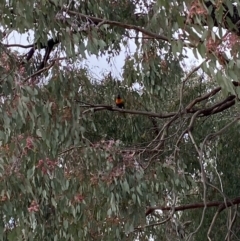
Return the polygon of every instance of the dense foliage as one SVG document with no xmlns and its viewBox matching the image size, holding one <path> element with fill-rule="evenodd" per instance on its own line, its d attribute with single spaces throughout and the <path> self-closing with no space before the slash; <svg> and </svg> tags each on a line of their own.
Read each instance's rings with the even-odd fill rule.
<svg viewBox="0 0 240 241">
<path fill-rule="evenodd" d="M 0 104 L 0 212 L 1 216 L 0 235 L 1 240 L 194 240 L 240 240 L 238 205 L 240 201 L 239 191 L 240 163 L 238 142 L 239 138 L 239 64 L 240 8 L 239 1 L 212 1 L 188 0 L 184 1 L 106 0 L 97 1 L 89 0 L 4 1 L 0 0 L 1 13 Z M 97 80 L 88 67 L 82 64 L 87 55 L 104 56 L 109 60 L 117 56 L 129 45 L 136 45 L 136 51 L 126 55 L 121 78 L 113 72 L 106 73 Z M 115 107 L 114 99 L 119 94 L 124 99 L 125 109 Z M 28 34 L 29 45 L 20 45 L 17 40 L 24 33 Z M 199 63 L 191 65 L 191 54 L 197 58 Z M 14 41 L 8 37 L 13 33 L 17 36 Z"/>
</svg>

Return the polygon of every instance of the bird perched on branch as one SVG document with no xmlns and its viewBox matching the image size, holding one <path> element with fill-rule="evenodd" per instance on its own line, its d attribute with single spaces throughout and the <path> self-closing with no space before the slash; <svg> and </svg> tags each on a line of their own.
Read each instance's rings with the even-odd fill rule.
<svg viewBox="0 0 240 241">
<path fill-rule="evenodd" d="M 119 93 L 118 96 L 116 98 L 115 102 L 117 107 L 120 108 L 124 108 L 124 100 L 120 97 Z"/>
</svg>

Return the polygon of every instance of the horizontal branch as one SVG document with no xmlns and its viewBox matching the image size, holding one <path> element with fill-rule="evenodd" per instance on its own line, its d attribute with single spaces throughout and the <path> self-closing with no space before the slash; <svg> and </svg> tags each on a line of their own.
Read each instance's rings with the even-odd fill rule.
<svg viewBox="0 0 240 241">
<path fill-rule="evenodd" d="M 89 104 L 83 103 L 86 105 L 80 106 L 83 107 L 90 108 L 82 112 L 82 114 L 86 114 L 90 112 L 94 112 L 106 110 L 111 111 L 113 111 L 125 113 L 136 115 L 140 115 L 164 119 L 169 118 L 175 116 L 179 116 L 183 115 L 187 113 L 193 114 L 198 112 L 201 114 L 197 115 L 200 117 L 212 115 L 223 111 L 229 108 L 235 104 L 235 100 L 236 96 L 234 95 L 229 96 L 224 100 L 217 103 L 209 107 L 201 109 L 191 109 L 195 104 L 208 98 L 214 95 L 220 91 L 222 87 L 218 87 L 209 93 L 206 94 L 193 100 L 189 105 L 187 105 L 186 109 L 180 112 L 160 113 L 151 112 L 125 109 L 117 108 L 110 105 L 99 105 Z M 75 101 L 77 102 L 82 103 L 84 102 L 76 100 Z"/>
<path fill-rule="evenodd" d="M 34 47 L 34 44 L 27 45 L 15 44 L 3 44 L 3 46 L 8 48 L 9 47 L 16 47 L 25 48 L 29 48 Z"/>
<path fill-rule="evenodd" d="M 140 111 L 124 109 L 117 108 L 110 105 L 93 105 L 89 106 L 85 106 L 90 108 L 82 112 L 84 113 L 81 114 L 85 114 L 89 112 L 95 112 L 105 110 L 114 111 L 123 113 L 134 114 L 143 115 L 151 117 L 162 118 L 169 118 L 177 114 L 174 112 L 164 114 L 162 113 L 157 113 L 144 111 Z"/>
<path fill-rule="evenodd" d="M 236 197 L 235 199 L 230 200 L 226 202 L 223 201 L 223 202 L 216 201 L 212 202 L 207 202 L 206 205 L 208 207 L 217 207 L 219 208 L 219 212 L 223 211 L 224 209 L 233 205 L 238 204 L 240 203 L 240 197 Z M 193 204 L 188 204 L 175 207 L 175 212 L 187 210 L 194 209 L 204 208 L 205 204 L 203 203 L 195 203 Z M 146 216 L 150 215 L 152 213 L 157 210 L 168 211 L 172 210 L 172 207 L 168 206 L 169 207 L 163 206 L 158 206 L 154 207 L 149 207 L 145 213 Z"/>
</svg>

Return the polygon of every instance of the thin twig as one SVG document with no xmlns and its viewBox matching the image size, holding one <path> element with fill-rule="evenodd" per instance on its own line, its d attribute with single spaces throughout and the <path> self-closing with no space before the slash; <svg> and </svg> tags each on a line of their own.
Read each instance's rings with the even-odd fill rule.
<svg viewBox="0 0 240 241">
<path fill-rule="evenodd" d="M 36 72 L 30 76 L 24 79 L 23 81 L 24 83 L 30 79 L 37 76 L 43 72 L 44 72 L 48 70 L 54 65 L 55 61 L 52 61 L 52 63 L 44 68 Z"/>
</svg>

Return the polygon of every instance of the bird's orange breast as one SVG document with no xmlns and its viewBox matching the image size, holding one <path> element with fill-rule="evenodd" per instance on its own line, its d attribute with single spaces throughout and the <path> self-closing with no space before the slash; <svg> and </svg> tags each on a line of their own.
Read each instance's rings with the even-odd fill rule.
<svg viewBox="0 0 240 241">
<path fill-rule="evenodd" d="M 116 100 L 116 104 L 122 104 L 123 102 L 124 101 L 120 98 L 117 98 Z"/>
</svg>

